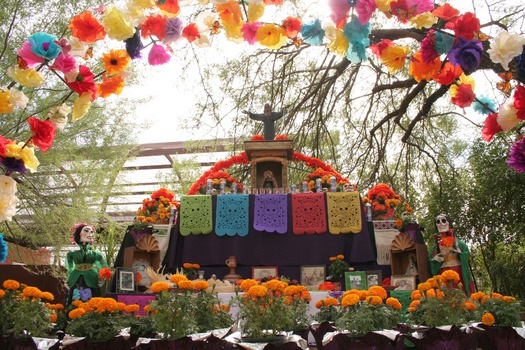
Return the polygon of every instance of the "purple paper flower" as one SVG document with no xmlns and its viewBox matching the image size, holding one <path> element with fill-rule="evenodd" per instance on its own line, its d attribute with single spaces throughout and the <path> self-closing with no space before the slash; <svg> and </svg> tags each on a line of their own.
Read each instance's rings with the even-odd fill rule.
<svg viewBox="0 0 525 350">
<path fill-rule="evenodd" d="M 525 46 L 523 46 L 523 51 L 521 55 L 519 56 L 517 65 L 516 70 L 517 70 L 518 80 L 522 82 L 523 83 L 525 83 Z"/>
<path fill-rule="evenodd" d="M 180 18 L 178 17 L 174 17 L 176 18 L 167 18 L 166 23 L 165 36 L 163 40 L 163 43 L 168 44 L 178 40 L 181 36 L 182 28 L 182 22 Z"/>
<path fill-rule="evenodd" d="M 26 168 L 23 160 L 10 157 L 5 158 L 1 157 L 0 158 L 0 162 L 6 169 L 6 175 L 7 175 L 13 172 L 17 172 L 21 174 L 23 174 L 26 172 Z"/>
<path fill-rule="evenodd" d="M 140 33 L 140 29 L 137 29 L 134 34 L 133 37 L 126 39 L 125 42 L 126 50 L 129 56 L 133 59 L 140 58 L 141 56 L 141 51 L 144 47 L 141 40 Z"/>
<path fill-rule="evenodd" d="M 464 38 L 459 37 L 457 42 L 452 48 L 448 55 L 450 62 L 455 65 L 459 65 L 465 71 L 469 71 L 478 67 L 480 63 L 480 58 L 483 51 L 483 47 L 481 41 L 477 40 L 468 40 Z"/>
<path fill-rule="evenodd" d="M 521 140 L 516 141 L 512 146 L 509 157 L 507 160 L 507 164 L 511 167 L 517 172 L 525 172 L 525 138 L 522 137 Z"/>
</svg>

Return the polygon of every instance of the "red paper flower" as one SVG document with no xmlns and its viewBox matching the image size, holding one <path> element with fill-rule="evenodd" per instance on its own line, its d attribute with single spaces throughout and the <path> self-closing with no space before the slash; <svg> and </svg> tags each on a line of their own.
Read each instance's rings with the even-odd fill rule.
<svg viewBox="0 0 525 350">
<path fill-rule="evenodd" d="M 50 120 L 46 120 L 44 121 L 34 117 L 29 117 L 28 122 L 33 133 L 32 139 L 35 145 L 39 147 L 42 152 L 47 152 L 52 145 L 55 137 L 55 127 Z"/>
<path fill-rule="evenodd" d="M 144 39 L 150 36 L 156 36 L 160 40 L 164 39 L 166 32 L 166 22 L 167 18 L 163 16 L 159 15 L 153 15 L 147 17 L 145 21 L 141 25 L 141 35 Z"/>
<path fill-rule="evenodd" d="M 453 19 L 445 24 L 445 28 L 452 30 L 455 32 L 456 37 L 461 37 L 471 41 L 474 37 L 474 34 L 480 32 L 480 22 L 478 18 L 472 12 L 467 12 L 460 16 Z"/>
<path fill-rule="evenodd" d="M 175 15 L 175 16 L 179 14 L 180 12 L 179 0 L 165 0 L 163 1 L 156 1 L 157 5 L 157 7 L 164 11 L 168 12 Z"/>
<path fill-rule="evenodd" d="M 432 12 L 433 15 L 445 21 L 449 21 L 459 15 L 459 11 L 446 2 L 443 6 L 439 6 L 434 10 Z"/>
<path fill-rule="evenodd" d="M 518 110 L 517 115 L 517 117 L 521 120 L 525 120 L 525 87 L 521 85 L 518 85 L 515 91 L 513 96 L 514 100 L 514 107 Z"/>
<path fill-rule="evenodd" d="M 290 16 L 283 20 L 281 25 L 284 30 L 289 38 L 296 38 L 301 29 L 301 20 Z"/>
<path fill-rule="evenodd" d="M 72 32 L 72 36 L 78 38 L 79 40 L 89 44 L 91 44 L 97 41 L 105 38 L 106 34 L 105 30 L 101 23 L 92 15 L 90 11 L 85 11 L 72 19 L 68 27 Z"/>
<path fill-rule="evenodd" d="M 497 120 L 498 114 L 496 113 L 491 113 L 485 120 L 484 126 L 482 130 L 482 137 L 486 142 L 490 142 L 495 134 L 502 131 L 502 127 L 498 124 Z"/>
<path fill-rule="evenodd" d="M 463 72 L 462 68 L 460 66 L 456 66 L 450 63 L 451 62 L 446 62 L 443 67 L 438 74 L 434 77 L 434 81 L 442 85 L 451 85 Z"/>
<path fill-rule="evenodd" d="M 198 30 L 197 25 L 194 23 L 190 23 L 184 28 L 182 32 L 182 36 L 188 40 L 188 42 L 192 42 L 200 38 L 200 34 Z"/>
<path fill-rule="evenodd" d="M 471 105 L 475 97 L 475 95 L 470 84 L 460 84 L 457 89 L 457 93 L 452 99 L 452 103 L 462 108 L 463 108 L 467 107 Z"/>
<path fill-rule="evenodd" d="M 86 92 L 91 92 L 92 96 L 92 102 L 96 97 L 97 88 L 94 79 L 94 75 L 91 71 L 89 67 L 80 64 L 79 69 L 79 73 L 76 78 L 74 82 L 67 82 L 67 85 L 74 91 L 81 95 Z"/>
</svg>

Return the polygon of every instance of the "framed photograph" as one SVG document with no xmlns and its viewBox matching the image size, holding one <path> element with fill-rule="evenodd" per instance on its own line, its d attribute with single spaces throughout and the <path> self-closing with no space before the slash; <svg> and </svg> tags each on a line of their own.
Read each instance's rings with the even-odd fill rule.
<svg viewBox="0 0 525 350">
<path fill-rule="evenodd" d="M 264 278 L 273 277 L 277 277 L 278 275 L 278 270 L 277 266 L 255 266 L 253 267 L 252 268 L 252 278 L 258 281 L 259 281 Z"/>
<path fill-rule="evenodd" d="M 382 271 L 380 270 L 367 270 L 369 271 L 365 271 L 366 275 L 367 284 L 367 288 L 369 288 L 373 286 L 382 286 Z"/>
<path fill-rule="evenodd" d="M 135 275 L 135 271 L 131 268 L 122 268 L 122 267 L 117 269 L 117 293 L 135 292 L 136 286 Z"/>
<path fill-rule="evenodd" d="M 300 272 L 300 284 L 308 288 L 308 289 L 317 290 L 319 285 L 325 281 L 326 273 L 326 265 L 302 265 Z"/>
<path fill-rule="evenodd" d="M 414 290 L 416 287 L 416 277 L 414 276 L 397 275 L 393 275 L 392 277 L 391 275 L 391 285 L 395 287 L 395 290 Z"/>
<path fill-rule="evenodd" d="M 356 289 L 359 290 L 365 290 L 368 288 L 367 285 L 367 280 L 365 271 L 348 271 L 350 272 L 345 272 L 345 286 L 346 290 Z"/>
</svg>

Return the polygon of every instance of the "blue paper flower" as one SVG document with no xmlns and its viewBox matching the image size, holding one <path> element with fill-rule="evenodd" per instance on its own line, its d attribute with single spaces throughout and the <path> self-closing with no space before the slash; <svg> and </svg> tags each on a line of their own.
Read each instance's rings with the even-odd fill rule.
<svg viewBox="0 0 525 350">
<path fill-rule="evenodd" d="M 58 40 L 56 36 L 43 32 L 38 32 L 28 37 L 28 41 L 31 46 L 31 51 L 38 56 L 43 58 L 48 61 L 55 59 L 61 52 L 62 48 L 53 41 Z"/>
<path fill-rule="evenodd" d="M 8 247 L 6 243 L 3 239 L 3 236 L 0 232 L 0 263 L 4 262 L 6 260 L 8 253 Z"/>
<path fill-rule="evenodd" d="M 363 26 L 358 20 L 357 16 L 353 15 L 350 22 L 345 25 L 343 29 L 343 33 L 347 39 L 348 38 L 349 42 L 354 41 L 363 41 L 363 45 L 365 43 L 364 39 L 367 39 L 371 32 L 371 26 L 369 22 Z"/>
<path fill-rule="evenodd" d="M 448 55 L 450 62 L 455 65 L 459 65 L 465 71 L 469 71 L 478 67 L 480 63 L 481 54 L 483 53 L 483 47 L 481 41 L 477 40 L 468 40 L 459 36 L 457 43 L 453 46 Z"/>
<path fill-rule="evenodd" d="M 517 72 L 518 80 L 519 80 L 523 83 L 525 83 L 525 46 L 524 44 L 522 54 L 519 56 L 517 66 L 516 68 Z"/>
<path fill-rule="evenodd" d="M 368 60 L 368 55 L 366 49 L 370 44 L 370 42 L 368 38 L 358 41 L 353 41 L 349 43 L 349 47 L 347 53 L 347 58 L 351 63 L 356 64 Z"/>
<path fill-rule="evenodd" d="M 322 27 L 319 19 L 317 19 L 312 23 L 304 24 L 301 29 L 301 34 L 303 38 L 303 41 L 311 45 L 318 45 L 322 44 L 323 39 L 325 35 L 325 31 Z"/>
<path fill-rule="evenodd" d="M 436 41 L 435 42 L 434 48 L 440 55 L 443 54 L 448 53 L 451 49 L 453 45 L 454 41 L 454 37 L 453 36 L 446 33 L 439 32 L 435 32 Z"/>
<path fill-rule="evenodd" d="M 484 96 L 480 96 L 475 100 L 474 101 L 472 105 L 474 109 L 476 112 L 481 114 L 486 115 L 493 113 L 495 113 L 497 110 L 496 104 L 493 100 L 489 98 Z"/>
</svg>

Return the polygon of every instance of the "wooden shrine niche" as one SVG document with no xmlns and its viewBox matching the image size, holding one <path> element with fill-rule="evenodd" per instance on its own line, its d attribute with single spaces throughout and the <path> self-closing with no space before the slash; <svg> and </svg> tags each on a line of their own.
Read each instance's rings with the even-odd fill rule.
<svg viewBox="0 0 525 350">
<path fill-rule="evenodd" d="M 401 232 L 392 240 L 391 252 L 390 256 L 391 262 L 392 275 L 411 275 L 415 276 L 417 281 L 423 282 L 431 277 L 430 273 L 427 248 L 425 244 L 416 243 L 411 240 L 408 234 Z"/>
<path fill-rule="evenodd" d="M 249 161 L 251 165 L 251 188 L 288 188 L 288 162 L 293 159 L 293 140 L 277 140 L 275 141 L 245 141 L 244 146 Z"/>
<path fill-rule="evenodd" d="M 159 244 L 157 240 L 154 236 L 150 235 L 144 235 L 134 246 L 126 247 L 124 253 L 123 263 L 123 267 L 127 267 L 132 268 L 135 261 L 143 261 L 146 265 L 152 267 L 156 272 L 160 266 L 160 251 Z"/>
</svg>

